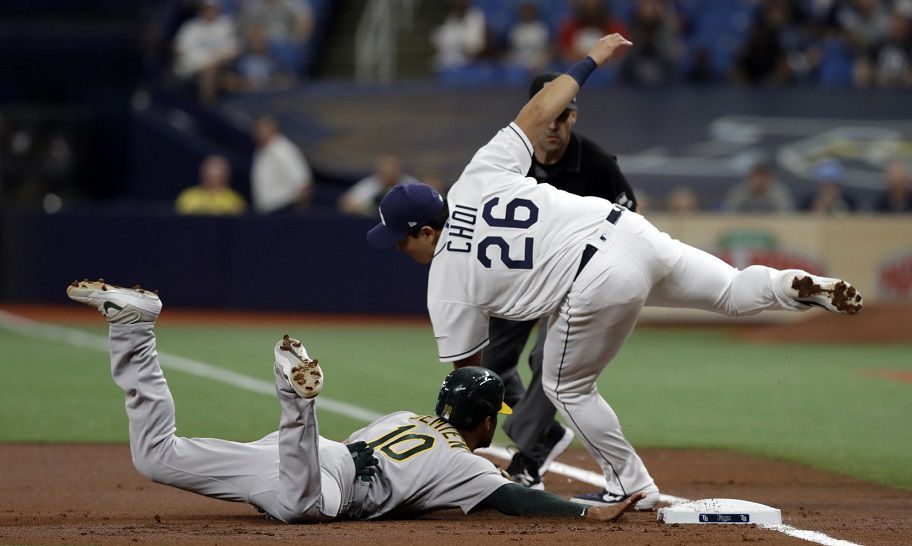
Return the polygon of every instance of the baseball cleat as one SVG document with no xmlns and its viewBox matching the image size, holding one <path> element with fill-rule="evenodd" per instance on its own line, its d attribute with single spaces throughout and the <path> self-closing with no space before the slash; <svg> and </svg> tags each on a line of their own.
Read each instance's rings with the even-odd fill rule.
<svg viewBox="0 0 912 546">
<path fill-rule="evenodd" d="M 603 490 L 599 492 L 580 495 L 572 497 L 573 502 L 595 506 L 603 506 L 617 504 L 623 502 L 627 497 L 626 495 L 616 494 Z M 654 510 L 659 499 L 660 493 L 657 487 L 653 485 L 641 491 L 647 495 L 635 504 L 634 510 L 639 511 L 649 511 Z"/>
<path fill-rule="evenodd" d="M 788 294 L 798 302 L 806 304 L 819 306 L 836 313 L 851 315 L 857 314 L 863 308 L 863 298 L 856 288 L 849 283 L 839 279 L 827 278 L 809 274 L 797 274 L 791 280 L 788 287 Z"/>
<path fill-rule="evenodd" d="M 67 289 L 67 294 L 70 299 L 94 307 L 112 324 L 154 323 L 159 315 L 162 308 L 162 303 L 156 293 L 142 289 L 138 285 L 131 288 L 124 288 L 107 283 L 102 279 L 95 281 L 74 281 Z"/>
<path fill-rule="evenodd" d="M 323 373 L 316 359 L 310 359 L 303 345 L 299 340 L 291 338 L 286 334 L 275 346 L 275 369 L 280 372 L 294 391 L 301 397 L 308 399 L 313 398 L 320 394 L 323 387 Z"/>
<path fill-rule="evenodd" d="M 539 464 L 535 461 L 518 450 L 513 456 L 506 470 L 507 477 L 514 482 L 531 489 L 544 490 L 544 486 L 539 473 Z"/>
</svg>

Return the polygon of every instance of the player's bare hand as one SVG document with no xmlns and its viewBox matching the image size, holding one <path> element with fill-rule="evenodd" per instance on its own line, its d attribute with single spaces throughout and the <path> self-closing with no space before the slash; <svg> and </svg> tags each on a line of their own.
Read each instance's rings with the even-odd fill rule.
<svg viewBox="0 0 912 546">
<path fill-rule="evenodd" d="M 618 33 L 613 33 L 602 37 L 589 51 L 588 55 L 595 61 L 598 66 L 601 66 L 611 58 L 612 58 L 617 51 L 633 45 L 634 44 Z"/>
<path fill-rule="evenodd" d="M 620 518 L 623 514 L 633 509 L 636 503 L 646 497 L 646 493 L 640 492 L 632 495 L 620 503 L 603 506 L 596 506 L 589 509 L 586 514 L 586 518 L 598 521 L 615 521 Z"/>
</svg>

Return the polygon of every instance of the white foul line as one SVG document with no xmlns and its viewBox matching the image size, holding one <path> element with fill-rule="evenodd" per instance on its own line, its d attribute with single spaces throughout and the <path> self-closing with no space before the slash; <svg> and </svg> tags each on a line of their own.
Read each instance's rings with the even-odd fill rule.
<svg viewBox="0 0 912 546">
<path fill-rule="evenodd" d="M 39 322 L 17 316 L 0 309 L 0 327 L 30 337 L 62 342 L 75 346 L 108 353 L 109 347 L 107 338 L 78 330 Z M 160 363 L 165 367 L 237 387 L 244 390 L 269 395 L 275 395 L 274 383 L 257 379 L 200 361 L 172 354 L 158 350 Z M 363 422 L 370 422 L 382 417 L 382 414 L 331 399 L 320 397 L 319 408 Z"/>
<path fill-rule="evenodd" d="M 74 346 L 109 353 L 108 338 L 78 330 L 31 320 L 0 310 L 0 327 L 27 337 L 61 342 Z M 164 352 L 158 350 L 160 364 L 173 369 L 261 394 L 275 395 L 274 383 L 257 379 L 196 360 Z M 793 537 L 827 546 L 861 546 L 855 543 L 833 538 L 819 532 L 798 529 L 785 524 L 773 525 L 760 524 L 760 527 L 783 533 Z M 320 396 L 318 408 L 364 422 L 370 422 L 380 418 L 382 414 L 350 404 Z M 605 486 L 604 476 L 597 473 L 554 461 L 547 470 L 600 488 Z M 492 446 L 478 451 L 509 461 L 512 455 L 505 447 Z M 659 502 L 674 504 L 690 501 L 685 498 L 661 494 Z"/>
</svg>

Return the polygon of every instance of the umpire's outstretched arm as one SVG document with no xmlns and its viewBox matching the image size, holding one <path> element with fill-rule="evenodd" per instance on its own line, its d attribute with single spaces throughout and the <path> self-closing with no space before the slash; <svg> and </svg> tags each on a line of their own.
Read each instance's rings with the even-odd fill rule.
<svg viewBox="0 0 912 546">
<path fill-rule="evenodd" d="M 610 59 L 619 48 L 630 46 L 632 43 L 619 34 L 615 33 L 602 37 L 589 51 L 587 57 L 572 67 L 568 72 L 545 85 L 522 109 L 514 121 L 523 131 L 529 139 L 534 142 L 545 132 L 548 126 L 567 106 L 576 95 L 588 76 L 597 66 L 601 66 Z"/>
</svg>

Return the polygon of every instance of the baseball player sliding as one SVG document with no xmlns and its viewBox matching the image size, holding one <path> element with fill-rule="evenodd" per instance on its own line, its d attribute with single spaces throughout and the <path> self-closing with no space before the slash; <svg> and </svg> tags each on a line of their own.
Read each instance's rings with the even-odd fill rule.
<svg viewBox="0 0 912 546">
<path fill-rule="evenodd" d="M 274 345 L 274 371 L 276 391 L 282 409 L 279 430 L 257 441 L 244 443 L 208 438 L 176 437 L 175 406 L 158 361 L 154 326 L 163 305 L 157 295 L 139 288 L 121 288 L 99 281 L 74 282 L 67 290 L 69 298 L 98 309 L 110 324 L 110 357 L 113 380 L 125 393 L 133 463 L 139 472 L 154 481 L 222 500 L 248 503 L 282 522 L 298 523 L 413 515 L 436 509 L 460 507 L 464 512 L 490 508 L 508 515 L 588 518 L 603 521 L 615 520 L 640 498 L 610 508 L 592 507 L 518 485 L 501 475 L 491 462 L 471 452 L 489 445 L 496 429 L 498 413 L 510 414 L 510 408 L 503 403 L 504 387 L 499 375 L 482 368 L 469 367 L 454 371 L 443 381 L 434 415 L 421 415 L 403 411 L 384 416 L 339 443 L 320 437 L 314 401 L 324 387 L 324 372 L 299 341 L 286 336 Z"/>
<path fill-rule="evenodd" d="M 452 361 L 457 368 L 477 364 L 488 341 L 489 317 L 523 320 L 548 316 L 542 380 L 544 390 L 603 470 L 608 489 L 577 499 L 600 505 L 622 502 L 638 492 L 646 496 L 635 505 L 640 510 L 654 509 L 660 491 L 635 450 L 625 438 L 616 413 L 597 391 L 596 379 L 624 343 L 644 305 L 702 309 L 733 316 L 754 314 L 767 309 L 804 310 L 816 305 L 837 313 L 854 314 L 862 308 L 862 296 L 846 281 L 815 276 L 800 270 L 779 270 L 755 265 L 740 271 L 715 257 L 667 236 L 638 214 L 601 198 L 576 196 L 526 177 L 532 159 L 532 142 L 538 140 L 554 118 L 563 111 L 592 71 L 631 43 L 618 33 L 602 37 L 583 60 L 547 85 L 525 105 L 514 120 L 476 153 L 444 200 L 430 187 L 414 183 L 393 188 L 380 203 L 382 222 L 366 234 L 371 243 L 379 247 L 396 247 L 421 264 L 429 264 L 428 307 L 441 361 Z"/>
</svg>

